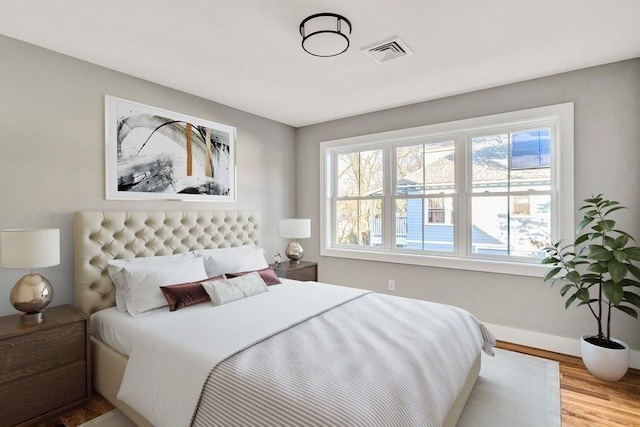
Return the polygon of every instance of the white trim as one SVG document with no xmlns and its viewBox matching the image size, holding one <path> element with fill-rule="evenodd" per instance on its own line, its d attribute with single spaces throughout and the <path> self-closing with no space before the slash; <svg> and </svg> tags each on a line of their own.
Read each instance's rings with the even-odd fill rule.
<svg viewBox="0 0 640 427">
<path fill-rule="evenodd" d="M 505 262 L 497 260 L 456 256 L 440 256 L 431 254 L 406 252 L 390 252 L 367 247 L 354 249 L 346 248 L 325 248 L 321 252 L 322 256 L 394 263 L 434 267 L 476 271 L 534 277 L 542 278 L 548 270 L 548 266 L 542 265 L 536 262 L 517 262 L 513 261 Z"/>
<path fill-rule="evenodd" d="M 463 133 L 483 132 L 521 126 L 527 127 L 533 124 L 548 121 L 560 121 L 560 126 L 554 126 L 555 143 L 551 147 L 552 174 L 559 169 L 559 176 L 551 176 L 556 180 L 554 206 L 552 226 L 552 240 L 573 240 L 574 219 L 573 174 L 574 108 L 573 103 L 560 104 L 424 126 L 320 142 L 320 174 L 321 212 L 320 255 L 326 256 L 469 270 L 542 277 L 547 269 L 540 266 L 535 259 L 495 258 L 483 259 L 473 255 L 465 255 L 465 248 L 470 239 L 465 230 L 456 230 L 455 240 L 459 253 L 443 254 L 396 250 L 388 240 L 382 248 L 355 246 L 332 246 L 332 230 L 328 223 L 335 214 L 331 200 L 332 176 L 336 165 L 332 164 L 332 155 L 336 153 L 358 151 L 371 147 L 381 148 L 375 144 L 388 143 L 408 143 L 413 141 L 445 137 L 452 138 Z M 456 156 L 457 183 L 460 179 L 461 167 L 470 160 Z M 456 208 L 458 213 L 469 212 L 463 209 L 466 199 L 458 192 Z M 385 165 L 385 173 L 392 173 L 391 177 L 385 179 L 385 189 L 389 191 L 387 183 L 395 179 L 393 166 Z M 456 138 L 456 146 L 466 142 Z M 392 196 L 385 191 L 385 200 Z M 554 210 L 559 207 L 560 215 Z"/>
<path fill-rule="evenodd" d="M 580 342 L 579 338 L 574 339 L 514 328 L 500 325 L 486 323 L 482 323 L 491 331 L 498 340 L 554 352 L 573 356 L 580 357 Z M 630 360 L 629 367 L 635 369 L 640 369 L 640 351 L 632 349 L 630 351 Z"/>
</svg>

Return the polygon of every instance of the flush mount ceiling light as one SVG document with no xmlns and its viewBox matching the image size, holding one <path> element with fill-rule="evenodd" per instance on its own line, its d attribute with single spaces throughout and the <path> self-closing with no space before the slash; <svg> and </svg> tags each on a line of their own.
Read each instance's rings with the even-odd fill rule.
<svg viewBox="0 0 640 427">
<path fill-rule="evenodd" d="M 315 56 L 324 57 L 329 57 L 338 55 L 346 51 L 349 46 L 349 37 L 352 28 L 350 21 L 344 17 L 340 15 L 332 13 L 320 13 L 309 16 L 300 23 L 300 33 L 303 37 L 302 42 L 302 48 L 308 53 Z"/>
</svg>

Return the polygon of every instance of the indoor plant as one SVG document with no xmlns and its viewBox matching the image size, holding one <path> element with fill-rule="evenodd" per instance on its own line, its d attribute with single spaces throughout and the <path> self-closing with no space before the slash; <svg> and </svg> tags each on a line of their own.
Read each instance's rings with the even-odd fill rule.
<svg viewBox="0 0 640 427">
<path fill-rule="evenodd" d="M 584 200 L 585 204 L 578 210 L 584 212 L 584 216 L 576 228 L 576 237 L 574 243 L 562 247 L 561 241 L 545 248 L 546 255 L 542 262 L 553 267 L 545 275 L 544 280 L 563 284 L 559 294 L 567 298 L 565 308 L 570 307 L 575 301 L 580 306 L 587 306 L 597 322 L 597 335 L 583 335 L 581 345 L 583 361 L 592 374 L 605 380 L 618 380 L 625 374 L 629 363 L 629 347 L 624 343 L 611 337 L 611 313 L 614 308 L 636 318 L 640 307 L 640 269 L 632 263 L 640 260 L 640 248 L 629 233 L 615 228 L 616 222 L 608 217 L 614 212 L 626 208 L 615 201 L 605 199 L 601 194 Z"/>
</svg>

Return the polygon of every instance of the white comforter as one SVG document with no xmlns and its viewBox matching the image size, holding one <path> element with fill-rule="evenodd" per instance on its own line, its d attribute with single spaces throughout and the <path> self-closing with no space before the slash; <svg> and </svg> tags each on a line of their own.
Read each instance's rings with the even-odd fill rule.
<svg viewBox="0 0 640 427">
<path fill-rule="evenodd" d="M 156 426 L 188 426 L 206 379 L 212 368 L 229 356 L 268 336 L 368 292 L 358 289 L 313 283 L 297 284 L 285 283 L 270 287 L 268 292 L 216 307 L 204 313 L 200 310 L 189 312 L 189 308 L 182 309 L 177 322 L 164 322 L 157 328 L 150 327 L 138 339 L 130 356 L 118 397 Z"/>
<path fill-rule="evenodd" d="M 190 423 L 205 383 L 212 369 L 230 356 L 264 339 L 327 310 L 368 293 L 357 289 L 308 282 L 303 284 L 287 283 L 271 287 L 268 292 L 207 310 L 182 309 L 174 322 L 164 322 L 157 327 L 151 327 L 139 336 L 133 348 L 118 397 L 156 426 L 186 426 Z M 470 366 L 481 347 L 490 352 L 494 340 L 490 333 L 472 316 L 466 311 L 443 305 L 380 295 L 382 299 L 390 299 L 392 312 L 402 311 L 402 306 L 413 312 L 424 312 L 416 333 L 427 335 L 435 342 L 462 341 L 458 352 L 441 352 L 435 363 L 442 366 L 439 379 L 446 378 L 448 383 L 462 385 L 467 373 L 461 366 Z M 441 417 L 455 397 L 455 392 L 451 389 L 437 404 L 443 408 L 437 416 Z"/>
</svg>

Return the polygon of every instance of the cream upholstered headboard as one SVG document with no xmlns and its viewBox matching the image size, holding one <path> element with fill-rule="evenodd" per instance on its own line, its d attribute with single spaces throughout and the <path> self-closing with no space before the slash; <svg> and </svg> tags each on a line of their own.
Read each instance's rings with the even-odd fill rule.
<svg viewBox="0 0 640 427">
<path fill-rule="evenodd" d="M 115 289 L 107 271 L 107 260 L 115 259 L 156 256 L 180 253 L 198 249 L 222 248 L 252 244 L 259 245 L 259 212 L 255 211 L 101 211 L 96 212 L 76 212 L 74 217 L 75 229 L 75 305 L 84 312 L 92 313 L 115 305 Z"/>
</svg>

